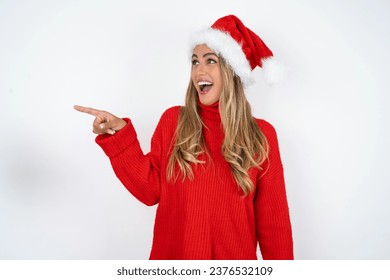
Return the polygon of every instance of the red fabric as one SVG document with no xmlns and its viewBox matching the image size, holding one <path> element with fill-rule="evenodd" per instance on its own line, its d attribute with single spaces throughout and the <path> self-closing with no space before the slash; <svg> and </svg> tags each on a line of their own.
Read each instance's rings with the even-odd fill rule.
<svg viewBox="0 0 390 280">
<path fill-rule="evenodd" d="M 128 190 L 140 201 L 147 205 L 158 204 L 155 221 L 153 243 L 149 259 L 257 259 L 256 252 L 257 244 L 259 244 L 263 259 L 293 259 L 293 241 L 283 174 L 276 133 L 272 125 L 263 120 L 257 120 L 258 124 L 268 140 L 270 147 L 269 159 L 264 165 L 266 173 L 254 169 L 249 172 L 255 186 L 255 191 L 243 199 L 228 165 L 221 154 L 221 145 L 224 137 L 218 111 L 218 105 L 207 107 L 202 105 L 201 116 L 207 128 L 203 129 L 210 157 L 202 154 L 201 158 L 207 162 L 193 167 L 195 177 L 193 181 L 178 179 L 174 184 L 166 181 L 166 170 L 170 154 L 170 150 L 178 120 L 180 107 L 171 107 L 162 116 L 152 138 L 150 152 L 144 155 L 140 147 L 134 128 L 129 118 L 127 126 L 113 136 L 106 135 L 98 136 L 95 140 L 103 149 L 109 158 L 117 176 Z"/>
<path fill-rule="evenodd" d="M 262 61 L 273 56 L 272 52 L 263 41 L 260 37 L 251 30 L 245 26 L 239 18 L 233 15 L 229 15 L 221 18 L 216 21 L 211 27 L 228 33 L 235 41 L 241 45 L 242 50 L 251 66 L 252 70 L 257 66 L 262 67 Z"/>
</svg>

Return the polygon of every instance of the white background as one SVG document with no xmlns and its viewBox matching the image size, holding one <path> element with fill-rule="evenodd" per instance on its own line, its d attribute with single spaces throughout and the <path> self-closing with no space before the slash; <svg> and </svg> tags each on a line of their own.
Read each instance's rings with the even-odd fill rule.
<svg viewBox="0 0 390 280">
<path fill-rule="evenodd" d="M 116 178 L 105 155 L 95 143 L 91 125 L 93 118 L 73 110 L 73 104 L 79 104 L 104 109 L 132 119 L 144 151 L 148 152 L 150 138 L 162 112 L 169 107 L 183 104 L 190 73 L 188 38 L 192 32 L 210 25 L 221 16 L 235 14 L 264 40 L 288 71 L 283 84 L 271 87 L 265 83 L 260 69 L 253 71 L 257 82 L 246 91 L 256 117 L 267 119 L 277 129 L 284 166 L 295 244 L 296 259 L 390 259 L 390 173 L 388 168 L 390 128 L 389 124 L 390 64 L 390 2 L 383 0 L 338 1 L 300 0 L 248 1 L 186 1 L 51 1 L 47 0 L 23 1 L 0 0 L 0 259 L 148 259 L 151 244 L 155 207 L 146 207 L 133 198 Z"/>
</svg>

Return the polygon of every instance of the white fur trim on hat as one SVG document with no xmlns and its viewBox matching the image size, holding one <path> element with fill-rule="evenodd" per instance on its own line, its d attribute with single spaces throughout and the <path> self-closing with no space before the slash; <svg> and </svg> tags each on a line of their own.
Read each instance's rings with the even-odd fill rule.
<svg viewBox="0 0 390 280">
<path fill-rule="evenodd" d="M 241 47 L 238 42 L 234 40 L 231 36 L 222 31 L 211 28 L 206 29 L 195 33 L 190 37 L 191 43 L 191 55 L 194 48 L 198 45 L 203 44 L 207 44 L 208 47 L 215 51 L 217 55 L 221 55 L 231 67 L 235 73 L 235 74 L 239 76 L 243 85 L 247 86 L 253 82 L 252 75 L 251 67 Z"/>
<path fill-rule="evenodd" d="M 270 57 L 263 60 L 262 61 L 262 68 L 264 72 L 264 77 L 267 83 L 271 85 L 275 85 L 281 83 L 284 79 L 285 73 L 286 71 L 284 65 L 279 62 L 273 57 Z"/>
</svg>

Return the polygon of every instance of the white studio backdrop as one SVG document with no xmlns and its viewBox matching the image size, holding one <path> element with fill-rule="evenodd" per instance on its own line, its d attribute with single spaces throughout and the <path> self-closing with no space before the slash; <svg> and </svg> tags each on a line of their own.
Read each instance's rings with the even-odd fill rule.
<svg viewBox="0 0 390 280">
<path fill-rule="evenodd" d="M 377 0 L 343 1 L 284 0 L 268 1 L 204 1 L 101 1 L 22 1 L 0 0 L 0 259 L 147 259 L 151 245 L 155 208 L 144 206 L 129 194 L 114 175 L 108 159 L 95 143 L 92 131 L 92 117 L 73 111 L 73 105 L 78 104 L 107 110 L 119 116 L 132 118 L 145 153 L 149 151 L 149 141 L 161 114 L 169 107 L 183 104 L 190 73 L 188 36 L 192 32 L 210 25 L 221 16 L 235 14 L 262 38 L 288 70 L 283 84 L 271 87 L 264 82 L 261 69 L 255 70 L 256 83 L 247 89 L 247 93 L 255 115 L 272 123 L 278 132 L 287 186 L 297 259 L 390 259 L 390 189 L 390 173 L 388 169 L 390 130 L 389 96 L 390 2 Z"/>
</svg>

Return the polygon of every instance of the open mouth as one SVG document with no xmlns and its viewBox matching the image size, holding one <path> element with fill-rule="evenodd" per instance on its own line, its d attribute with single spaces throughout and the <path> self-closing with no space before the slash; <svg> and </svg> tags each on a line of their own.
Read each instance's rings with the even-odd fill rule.
<svg viewBox="0 0 390 280">
<path fill-rule="evenodd" d="M 201 91 L 204 92 L 209 91 L 213 85 L 213 83 L 206 81 L 201 81 L 197 83 L 199 84 L 198 85 Z"/>
</svg>

